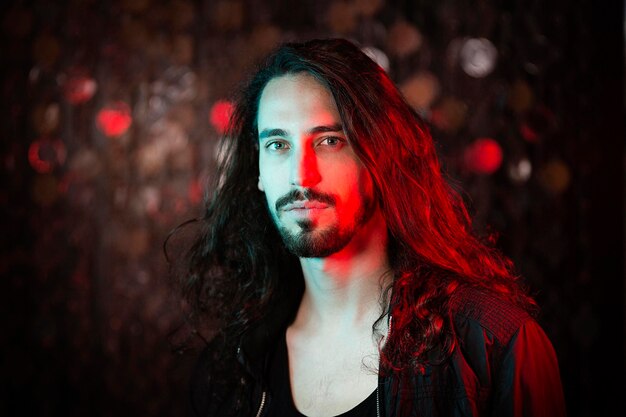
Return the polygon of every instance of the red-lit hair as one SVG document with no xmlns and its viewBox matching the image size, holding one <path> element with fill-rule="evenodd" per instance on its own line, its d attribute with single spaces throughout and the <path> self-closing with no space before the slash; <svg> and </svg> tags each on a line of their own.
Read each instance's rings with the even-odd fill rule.
<svg viewBox="0 0 626 417">
<path fill-rule="evenodd" d="M 264 315 L 276 293 L 293 284 L 293 273 L 302 278 L 297 259 L 285 251 L 268 213 L 263 194 L 257 190 L 258 160 L 256 117 L 260 95 L 268 81 L 277 76 L 305 72 L 313 76 L 329 89 L 337 104 L 345 132 L 354 150 L 373 178 L 378 202 L 386 220 L 390 237 L 389 252 L 393 273 L 391 302 L 384 309 L 393 314 L 393 329 L 381 355 L 382 364 L 387 368 L 400 369 L 411 367 L 419 370 L 428 362 L 427 353 L 438 347 L 444 360 L 455 345 L 448 313 L 448 301 L 459 286 L 473 286 L 492 293 L 532 312 L 536 306 L 519 283 L 509 259 L 474 235 L 470 218 L 461 197 L 444 179 L 432 139 L 426 125 L 407 103 L 383 69 L 348 41 L 335 39 L 284 45 L 271 55 L 245 88 L 237 104 L 223 145 L 224 158 L 218 170 L 218 182 L 201 223 L 205 229 L 193 246 L 188 271 L 182 282 L 185 293 L 197 313 L 223 317 L 225 329 L 234 337 Z"/>
</svg>

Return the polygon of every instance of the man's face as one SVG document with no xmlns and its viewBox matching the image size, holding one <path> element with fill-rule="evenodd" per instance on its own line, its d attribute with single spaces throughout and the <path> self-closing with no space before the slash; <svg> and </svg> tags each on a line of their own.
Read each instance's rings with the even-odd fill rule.
<svg viewBox="0 0 626 417">
<path fill-rule="evenodd" d="M 373 184 L 370 176 L 355 154 L 344 133 L 336 104 L 330 92 L 314 78 L 306 73 L 273 78 L 265 87 L 260 98 L 257 120 L 259 135 L 259 189 L 265 193 L 271 215 L 288 249 L 299 257 L 326 257 L 339 251 L 349 244 L 359 229 L 365 225 L 374 212 Z"/>
</svg>

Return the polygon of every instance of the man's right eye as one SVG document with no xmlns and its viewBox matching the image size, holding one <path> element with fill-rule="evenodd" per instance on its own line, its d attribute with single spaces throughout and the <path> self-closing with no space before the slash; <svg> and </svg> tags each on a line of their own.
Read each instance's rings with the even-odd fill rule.
<svg viewBox="0 0 626 417">
<path fill-rule="evenodd" d="M 266 144 L 266 149 L 273 151 L 282 151 L 288 149 L 288 144 L 282 141 L 271 141 Z"/>
</svg>

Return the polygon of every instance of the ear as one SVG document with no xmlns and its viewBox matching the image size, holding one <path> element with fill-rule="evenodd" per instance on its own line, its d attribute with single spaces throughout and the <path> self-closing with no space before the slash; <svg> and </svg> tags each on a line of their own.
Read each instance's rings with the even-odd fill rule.
<svg viewBox="0 0 626 417">
<path fill-rule="evenodd" d="M 264 192 L 264 188 L 260 177 L 259 175 L 258 183 L 257 185 L 259 190 L 262 192 Z"/>
</svg>

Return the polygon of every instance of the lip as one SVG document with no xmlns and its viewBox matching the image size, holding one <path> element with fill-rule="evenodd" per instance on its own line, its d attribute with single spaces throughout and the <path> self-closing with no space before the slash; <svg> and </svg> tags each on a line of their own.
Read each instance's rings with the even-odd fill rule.
<svg viewBox="0 0 626 417">
<path fill-rule="evenodd" d="M 327 204 L 317 201 L 296 201 L 296 202 L 288 204 L 281 210 L 286 211 L 297 211 L 318 210 L 328 208 Z"/>
</svg>

